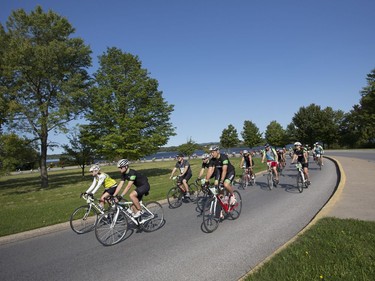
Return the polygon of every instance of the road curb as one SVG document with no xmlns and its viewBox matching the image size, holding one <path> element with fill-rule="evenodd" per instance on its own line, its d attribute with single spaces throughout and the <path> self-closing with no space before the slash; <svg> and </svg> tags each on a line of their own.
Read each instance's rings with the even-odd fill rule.
<svg viewBox="0 0 375 281">
<path fill-rule="evenodd" d="M 343 169 L 341 164 L 338 160 L 334 158 L 329 156 L 325 156 L 326 159 L 330 159 L 336 166 L 337 171 L 339 175 L 337 185 L 332 195 L 325 204 L 307 225 L 298 233 L 292 238 L 281 246 L 278 249 L 265 259 L 240 278 L 238 281 L 244 281 L 249 276 L 258 271 L 263 265 L 269 261 L 276 255 L 286 248 L 291 244 L 297 240 L 297 238 L 303 234 L 314 225 L 322 218 L 328 216 L 329 212 L 331 211 L 333 207 L 340 198 L 346 182 L 346 175 Z"/>
</svg>

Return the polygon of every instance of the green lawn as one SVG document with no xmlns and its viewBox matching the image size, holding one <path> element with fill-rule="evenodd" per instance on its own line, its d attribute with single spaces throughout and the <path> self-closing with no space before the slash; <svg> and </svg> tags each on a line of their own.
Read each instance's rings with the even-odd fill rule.
<svg viewBox="0 0 375 281">
<path fill-rule="evenodd" d="M 271 281 L 275 280 L 292 281 L 322 280 L 337 281 L 370 281 L 375 280 L 375 222 L 371 222 L 347 219 L 325 218 L 319 221 L 302 235 L 293 243 L 279 253 L 257 271 L 253 274 L 247 277 L 245 281 Z"/>
<path fill-rule="evenodd" d="M 80 193 L 86 191 L 92 181 L 91 175 L 88 172 L 85 177 L 81 177 L 81 169 L 62 169 L 61 171 L 49 171 L 49 189 L 40 189 L 40 175 L 36 173 L 21 174 L 3 177 L 0 178 L 0 196 L 2 204 L 0 215 L 0 236 L 7 235 L 55 224 L 68 221 L 73 210 L 85 202 L 79 198 Z M 130 166 L 148 176 L 151 187 L 150 195 L 144 198 L 145 201 L 158 200 L 165 199 L 167 192 L 172 186 L 172 182 L 169 178 L 172 169 L 176 161 L 164 160 L 166 161 L 160 161 L 141 163 L 135 163 Z M 119 170 L 114 166 L 104 166 L 101 169 L 119 182 L 120 176 Z M 202 163 L 200 159 L 191 159 L 190 162 L 193 172 L 193 176 L 191 181 L 195 180 L 199 172 Z M 241 158 L 230 158 L 237 170 L 238 178 L 242 171 L 239 168 L 239 162 Z M 260 158 L 255 159 L 257 164 L 256 171 L 265 170 L 265 165 L 260 163 Z M 97 192 L 98 197 L 102 192 L 102 189 Z"/>
</svg>

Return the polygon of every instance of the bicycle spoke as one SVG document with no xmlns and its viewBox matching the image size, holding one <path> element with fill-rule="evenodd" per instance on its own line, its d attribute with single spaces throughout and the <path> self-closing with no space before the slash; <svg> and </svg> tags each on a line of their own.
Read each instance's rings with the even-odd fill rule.
<svg viewBox="0 0 375 281">
<path fill-rule="evenodd" d="M 142 225 L 143 230 L 147 232 L 151 232 L 156 230 L 160 228 L 163 225 L 164 221 L 164 212 L 162 206 L 157 202 L 151 201 L 153 202 L 148 202 L 145 207 L 144 214 L 142 214 L 140 222 Z"/>
</svg>

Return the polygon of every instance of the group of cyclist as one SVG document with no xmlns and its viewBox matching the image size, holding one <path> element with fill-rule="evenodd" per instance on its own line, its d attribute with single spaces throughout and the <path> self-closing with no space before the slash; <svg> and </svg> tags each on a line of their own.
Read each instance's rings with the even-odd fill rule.
<svg viewBox="0 0 375 281">
<path fill-rule="evenodd" d="M 105 200 L 110 196 L 117 197 L 120 201 L 129 191 L 134 184 L 135 189 L 128 194 L 133 203 L 131 212 L 135 218 L 141 216 L 141 209 L 140 202 L 144 196 L 148 195 L 150 189 L 150 185 L 146 176 L 139 172 L 129 167 L 129 161 L 126 159 L 120 159 L 117 164 L 121 174 L 121 179 L 119 184 L 107 174 L 100 171 L 100 166 L 96 164 L 90 167 L 90 171 L 93 177 L 93 182 L 84 194 L 92 196 L 103 184 L 104 190 L 99 200 L 99 204 L 103 209 Z M 210 185 L 210 180 L 214 178 L 214 185 L 225 189 L 229 194 L 229 203 L 235 206 L 236 200 L 233 191 L 233 183 L 235 176 L 235 169 L 226 154 L 221 153 L 218 146 L 214 145 L 209 148 L 210 154 L 206 153 L 202 155 L 202 165 L 197 179 L 202 179 L 204 172 L 208 169 L 206 175 L 203 179 L 206 186 Z M 262 163 L 266 162 L 274 172 L 276 184 L 279 184 L 279 175 L 277 167 L 279 163 L 285 167 L 285 156 L 287 152 L 285 148 L 277 150 L 268 144 L 266 144 L 261 152 L 262 156 Z M 179 171 L 179 186 L 184 193 L 185 197 L 190 197 L 188 182 L 192 175 L 192 171 L 189 163 L 182 154 L 178 154 L 176 163 L 171 173 L 170 178 L 174 176 L 175 172 Z M 292 164 L 299 161 L 302 165 L 308 185 L 311 183 L 309 178 L 308 165 L 308 149 L 299 142 L 295 142 L 292 154 Z M 254 165 L 251 151 L 243 150 L 240 164 L 240 168 L 244 168 L 250 177 L 255 177 L 253 169 Z M 323 166 L 323 148 L 319 143 L 315 143 L 313 150 L 314 157 L 320 157 Z M 126 180 L 128 182 L 120 196 L 119 194 L 125 184 Z"/>
</svg>

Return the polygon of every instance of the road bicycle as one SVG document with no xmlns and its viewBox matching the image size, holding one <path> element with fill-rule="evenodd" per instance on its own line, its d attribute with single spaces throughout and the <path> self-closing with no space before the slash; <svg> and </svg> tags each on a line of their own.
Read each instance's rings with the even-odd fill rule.
<svg viewBox="0 0 375 281">
<path fill-rule="evenodd" d="M 267 162 L 267 167 L 268 165 L 267 172 L 267 173 L 263 175 L 266 176 L 267 180 L 267 184 L 270 190 L 274 189 L 273 188 L 273 187 L 277 187 L 278 181 L 276 180 L 276 176 L 274 171 L 271 166 L 271 162 Z"/>
<path fill-rule="evenodd" d="M 145 204 L 140 200 L 141 212 L 141 216 L 136 218 L 131 211 L 132 202 L 128 201 L 117 201 L 112 198 L 112 208 L 104 215 L 100 217 L 95 227 L 95 234 L 98 241 L 105 246 L 109 246 L 114 245 L 122 241 L 126 234 L 128 227 L 128 222 L 132 221 L 137 228 L 146 232 L 151 232 L 160 228 L 164 222 L 164 212 L 161 204 L 155 201 L 151 201 Z"/>
<path fill-rule="evenodd" d="M 176 176 L 171 179 L 174 181 L 174 186 L 168 191 L 167 196 L 167 200 L 170 207 L 171 208 L 177 208 L 181 206 L 184 200 L 192 202 L 196 202 L 198 197 L 198 185 L 195 183 L 188 184 L 189 188 L 190 197 L 186 197 L 184 192 L 180 187 L 181 183 L 182 184 L 179 176 Z"/>
<path fill-rule="evenodd" d="M 321 154 L 316 154 L 315 157 L 315 161 L 321 171 L 322 168 L 322 161 Z"/>
<path fill-rule="evenodd" d="M 210 195 L 209 190 L 206 186 L 205 183 L 205 179 L 201 180 L 202 179 L 197 179 L 195 182 L 195 184 L 199 187 L 198 190 L 197 201 L 196 199 L 197 206 L 197 210 L 202 214 L 204 207 L 205 202 L 206 202 Z"/>
<path fill-rule="evenodd" d="M 302 165 L 299 161 L 296 165 L 297 171 L 298 171 L 297 178 L 297 188 L 301 194 L 303 191 L 303 189 L 308 187 L 308 183 L 306 179 L 305 178 L 304 172 L 302 166 Z"/>
<path fill-rule="evenodd" d="M 81 234 L 86 233 L 94 229 L 98 221 L 99 216 L 104 214 L 104 212 L 97 202 L 98 200 L 94 198 L 92 194 L 81 193 L 80 198 L 84 198 L 87 204 L 79 207 L 74 210 L 70 217 L 70 225 L 73 231 L 77 233 L 77 234 Z"/>
<path fill-rule="evenodd" d="M 213 232 L 218 228 L 220 221 L 224 219 L 225 217 L 229 217 L 234 220 L 239 218 L 242 208 L 242 199 L 240 194 L 236 189 L 233 194 L 236 200 L 234 205 L 229 204 L 231 198 L 224 189 L 224 194 L 221 194 L 218 187 L 214 186 L 208 186 L 209 193 L 209 197 L 206 201 L 204 205 L 203 212 L 203 226 L 205 230 L 209 233 Z"/>
<path fill-rule="evenodd" d="M 255 174 L 251 174 L 251 173 L 244 165 L 242 168 L 242 174 L 238 182 L 239 186 L 239 188 L 244 189 L 246 189 L 248 185 L 253 186 L 255 185 Z"/>
</svg>

